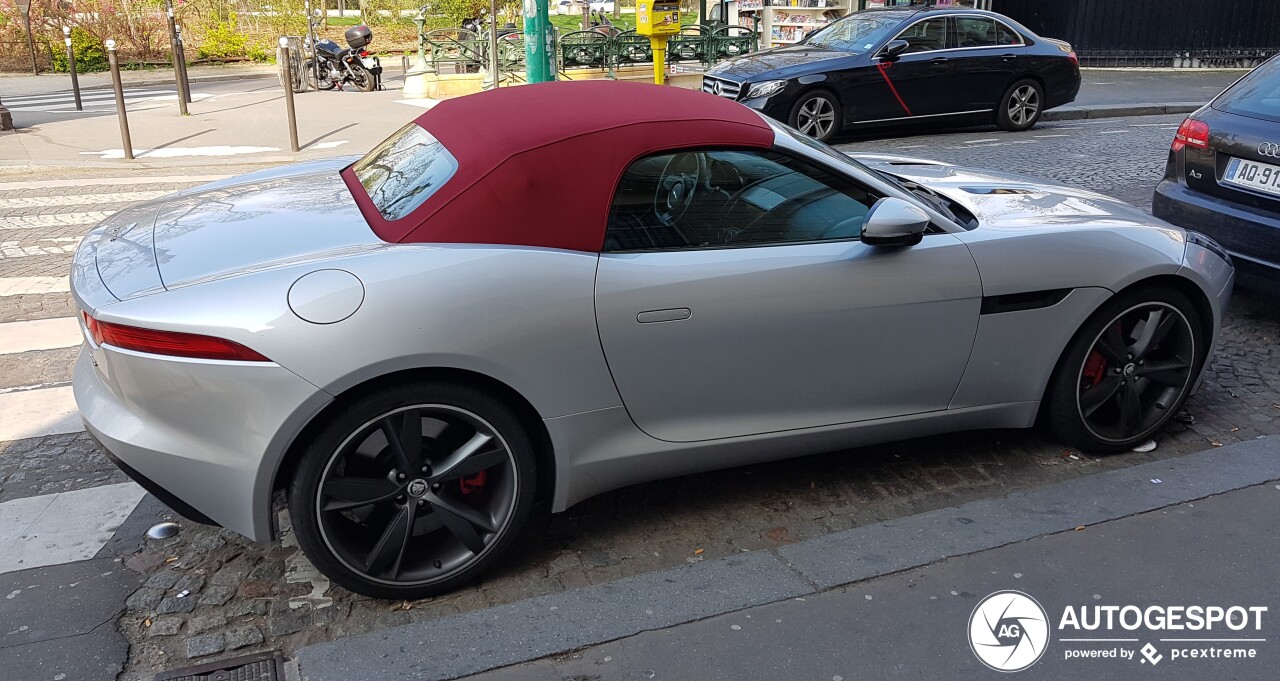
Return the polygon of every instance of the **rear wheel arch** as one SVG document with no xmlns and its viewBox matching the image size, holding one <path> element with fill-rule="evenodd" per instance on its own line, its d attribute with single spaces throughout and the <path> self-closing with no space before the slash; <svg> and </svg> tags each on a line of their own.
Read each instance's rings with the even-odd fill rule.
<svg viewBox="0 0 1280 681">
<path fill-rule="evenodd" d="M 455 384 L 475 388 L 497 399 L 514 412 L 534 446 L 537 469 L 537 481 L 535 503 L 549 502 L 554 494 L 556 470 L 552 441 L 540 415 L 530 402 L 506 383 L 474 371 L 445 367 L 425 367 L 397 371 L 366 380 L 347 389 L 312 417 L 293 439 L 276 468 L 270 489 L 274 492 L 286 489 L 296 472 L 298 465 L 320 428 L 335 414 L 362 397 L 394 386 L 427 382 Z"/>
</svg>

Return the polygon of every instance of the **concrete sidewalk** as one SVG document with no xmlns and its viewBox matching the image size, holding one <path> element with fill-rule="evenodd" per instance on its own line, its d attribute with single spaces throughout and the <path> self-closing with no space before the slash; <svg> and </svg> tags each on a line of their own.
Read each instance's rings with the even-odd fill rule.
<svg viewBox="0 0 1280 681">
<path fill-rule="evenodd" d="M 1138 652 L 1151 642 L 1161 678 L 1274 679 L 1280 644 L 1270 632 L 1280 601 L 1273 587 L 1280 542 L 1275 521 L 1280 515 L 1280 441 L 1261 439 L 828 535 L 767 551 L 759 551 L 304 648 L 296 656 L 304 681 L 383 681 L 448 679 L 515 664 L 480 677 L 486 681 L 568 679 L 975 679 L 991 674 L 969 648 L 970 615 L 988 594 L 1005 590 L 1025 591 L 1043 606 L 1041 678 L 1132 679 L 1151 658 Z M 1060 631 L 1056 628 L 1067 606 L 1139 606 L 1266 607 L 1261 629 L 1193 631 L 1152 630 Z M 1256 648 L 1252 660 L 1174 659 L 1174 649 L 1211 647 Z M 1114 650 L 1117 658 L 1067 658 L 1068 651 Z M 1225 642 L 1166 640 L 1227 638 Z"/>
<path fill-rule="evenodd" d="M 1048 641 L 1035 641 L 1033 650 L 1045 652 L 1029 670 L 1037 678 L 1130 681 L 1144 674 L 1183 679 L 1275 679 L 1280 661 L 1280 641 L 1274 637 L 1280 597 L 1275 590 L 1275 566 L 1280 556 L 1280 485 L 1269 483 L 1127 518 L 956 558 L 844 588 L 735 612 L 576 651 L 571 655 L 537 661 L 471 677 L 475 681 L 562 681 L 566 679 L 701 679 L 705 681 L 742 681 L 774 679 L 974 679 L 999 677 L 998 671 L 986 668 L 969 646 L 970 618 L 986 595 L 1012 589 L 1031 596 L 1045 609 Z M 1069 607 L 1078 619 L 1085 608 L 1138 606 L 1265 607 L 1260 628 L 1193 630 L 1128 629 L 1118 624 L 1111 630 L 1058 629 Z M 1224 649 L 1249 651 L 1243 659 L 1212 657 Z M 1188 657 L 1209 650 L 1210 657 Z"/>
</svg>

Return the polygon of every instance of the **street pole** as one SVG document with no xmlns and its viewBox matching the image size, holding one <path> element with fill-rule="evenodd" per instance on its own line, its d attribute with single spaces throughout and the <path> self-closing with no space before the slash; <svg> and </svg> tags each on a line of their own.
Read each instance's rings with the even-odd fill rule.
<svg viewBox="0 0 1280 681">
<path fill-rule="evenodd" d="M 300 148 L 298 138 L 295 105 L 294 101 L 292 65 L 290 61 L 290 50 L 287 38 L 281 36 L 279 43 L 278 61 L 283 72 L 283 80 L 291 146 L 292 152 L 298 152 Z"/>
<path fill-rule="evenodd" d="M 83 111 L 82 102 L 74 53 L 72 46 L 71 29 L 69 26 L 64 26 L 63 29 L 69 69 L 71 79 L 74 98 L 77 111 Z"/>
<path fill-rule="evenodd" d="M 171 49 L 172 61 L 175 77 L 175 84 L 178 91 L 178 103 L 181 116 L 188 116 L 187 104 L 182 85 L 182 78 L 180 64 L 182 57 L 179 50 L 173 9 L 172 0 L 165 0 L 167 23 Z"/>
<path fill-rule="evenodd" d="M 30 10 L 30 0 L 17 0 L 17 5 L 24 19 L 25 28 L 33 75 L 39 75 L 38 67 L 35 53 L 29 14 Z"/>
<path fill-rule="evenodd" d="M 498 53 L 498 43 L 497 38 L 498 0 L 490 0 L 490 29 L 488 38 L 489 44 L 490 64 L 490 68 L 493 79 L 493 86 L 495 89 L 500 87 L 501 76 L 500 69 L 500 61 Z"/>
<path fill-rule="evenodd" d="M 187 74 L 187 66 L 185 60 L 185 46 L 180 27 L 176 27 L 176 31 L 178 54 L 179 73 L 181 81 L 181 95 L 187 103 L 192 103 L 189 80 Z"/>
<path fill-rule="evenodd" d="M 552 66 L 552 49 L 554 38 L 549 18 L 548 0 L 523 0 L 525 45 L 526 57 L 526 81 L 531 84 L 552 81 L 555 75 Z"/>
<path fill-rule="evenodd" d="M 108 52 L 109 64 L 115 98 L 118 119 L 122 140 L 123 152 L 126 159 L 133 160 L 134 156 L 128 125 L 122 86 L 116 49 L 116 41 L 108 40 L 104 42 Z"/>
<path fill-rule="evenodd" d="M 313 58 L 312 59 L 315 83 L 318 91 L 320 80 L 320 66 L 316 44 L 317 38 L 314 32 L 315 23 L 311 8 L 310 0 L 306 0 L 304 5 L 307 16 L 307 40 L 311 46 Z"/>
</svg>

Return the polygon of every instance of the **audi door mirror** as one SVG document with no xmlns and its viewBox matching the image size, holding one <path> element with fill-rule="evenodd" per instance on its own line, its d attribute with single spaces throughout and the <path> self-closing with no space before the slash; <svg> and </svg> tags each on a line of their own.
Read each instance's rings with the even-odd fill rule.
<svg viewBox="0 0 1280 681">
<path fill-rule="evenodd" d="M 880 198 L 872 207 L 865 218 L 862 231 L 862 241 L 868 245 L 898 247 L 916 245 L 920 242 L 930 223 L 930 218 L 924 210 L 902 199 L 891 197 Z"/>
</svg>

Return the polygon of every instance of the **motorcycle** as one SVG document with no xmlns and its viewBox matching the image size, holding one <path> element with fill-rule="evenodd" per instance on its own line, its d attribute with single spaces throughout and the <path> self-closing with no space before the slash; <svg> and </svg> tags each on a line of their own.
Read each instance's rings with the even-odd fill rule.
<svg viewBox="0 0 1280 681">
<path fill-rule="evenodd" d="M 365 49 L 372 41 L 372 31 L 366 26 L 361 25 L 348 29 L 343 35 L 349 47 L 343 48 L 333 41 L 328 39 L 318 40 L 314 47 L 314 61 L 310 58 L 304 66 L 309 84 L 319 90 L 341 89 L 343 84 L 350 83 L 363 92 L 370 92 L 380 88 L 382 69 L 379 58 L 372 55 Z"/>
</svg>

